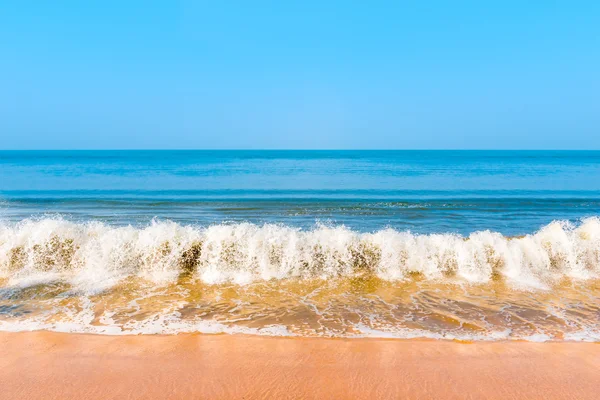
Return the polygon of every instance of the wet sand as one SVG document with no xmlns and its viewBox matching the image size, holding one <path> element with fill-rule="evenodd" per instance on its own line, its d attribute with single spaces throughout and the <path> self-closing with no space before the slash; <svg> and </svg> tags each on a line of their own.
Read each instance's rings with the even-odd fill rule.
<svg viewBox="0 0 600 400">
<path fill-rule="evenodd" d="M 38 332 L 0 333 L 0 391 L 2 399 L 272 399 L 382 399 L 389 398 L 424 399 L 597 399 L 600 386 L 600 345 L 580 343 L 534 343 L 520 342 L 466 343 L 418 340 L 278 338 L 234 335 L 108 336 Z"/>
</svg>

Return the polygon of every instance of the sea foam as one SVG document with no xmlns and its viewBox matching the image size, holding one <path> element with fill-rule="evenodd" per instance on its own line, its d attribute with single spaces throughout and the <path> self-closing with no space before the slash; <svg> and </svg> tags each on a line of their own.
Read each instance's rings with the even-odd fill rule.
<svg viewBox="0 0 600 400">
<path fill-rule="evenodd" d="M 79 223 L 57 218 L 26 220 L 16 223 L 0 223 L 0 277 L 7 280 L 9 286 L 26 286 L 50 282 L 66 282 L 83 291 L 96 292 L 112 287 L 126 278 L 136 277 L 161 285 L 174 283 L 183 276 L 199 280 L 206 284 L 230 283 L 244 285 L 252 282 L 289 279 L 331 279 L 368 275 L 387 281 L 399 281 L 417 277 L 421 279 L 482 284 L 498 279 L 520 288 L 546 289 L 562 279 L 586 280 L 598 278 L 600 271 L 600 218 L 586 218 L 577 225 L 562 221 L 555 221 L 528 235 L 510 238 L 492 231 L 479 231 L 466 236 L 451 234 L 435 234 L 421 235 L 389 228 L 369 233 L 360 233 L 341 226 L 318 225 L 310 230 L 275 224 L 257 225 L 248 223 L 222 224 L 203 227 L 156 220 L 144 227 L 113 226 L 98 222 Z"/>
</svg>

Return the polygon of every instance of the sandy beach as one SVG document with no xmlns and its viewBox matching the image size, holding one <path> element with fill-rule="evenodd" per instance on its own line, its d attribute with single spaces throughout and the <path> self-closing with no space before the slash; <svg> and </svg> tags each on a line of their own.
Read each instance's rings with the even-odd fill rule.
<svg viewBox="0 0 600 400">
<path fill-rule="evenodd" d="M 194 398 L 217 399 L 342 399 L 395 398 L 418 399 L 595 399 L 600 382 L 600 346 L 596 344 L 574 343 L 485 342 L 470 343 L 418 340 L 281 338 L 232 335 L 112 336 L 36 332 L 0 334 L 0 384 L 3 399 L 187 399 Z"/>
</svg>

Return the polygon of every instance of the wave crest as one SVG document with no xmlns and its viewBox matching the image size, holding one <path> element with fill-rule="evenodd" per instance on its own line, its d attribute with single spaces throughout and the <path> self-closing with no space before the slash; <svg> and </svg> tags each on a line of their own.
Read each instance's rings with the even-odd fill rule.
<svg viewBox="0 0 600 400">
<path fill-rule="evenodd" d="M 453 234 L 436 234 L 422 235 L 386 229 L 371 233 L 359 233 L 342 226 L 317 226 L 310 231 L 282 225 L 224 224 L 202 227 L 155 221 L 143 228 L 110 226 L 99 222 L 77 223 L 55 218 L 0 225 L 0 277 L 8 280 L 10 285 L 25 285 L 56 280 L 65 281 L 84 290 L 96 291 L 110 287 L 128 277 L 137 277 L 161 284 L 175 282 L 183 276 L 192 276 L 207 284 L 231 283 L 244 284 L 263 280 L 333 278 L 371 274 L 387 281 L 410 279 L 416 276 L 421 279 L 481 283 L 502 279 L 512 285 L 528 288 L 546 288 L 564 278 L 584 280 L 598 278 L 600 271 L 600 219 L 593 216 L 576 225 L 563 221 L 555 221 L 532 234 L 511 239 L 496 232 L 480 231 L 465 237 Z"/>
</svg>

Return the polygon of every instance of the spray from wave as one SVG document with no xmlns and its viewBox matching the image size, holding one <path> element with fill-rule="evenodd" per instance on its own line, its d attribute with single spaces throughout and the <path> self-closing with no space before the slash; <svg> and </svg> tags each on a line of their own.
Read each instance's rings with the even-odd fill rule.
<svg viewBox="0 0 600 400">
<path fill-rule="evenodd" d="M 399 337 L 574 339 L 596 340 L 598 336 L 598 279 L 600 275 L 600 218 L 589 218 L 576 225 L 558 221 L 547 225 L 531 235 L 509 238 L 493 231 L 478 231 L 466 237 L 452 234 L 419 235 L 388 229 L 363 234 L 340 226 L 317 226 L 310 231 L 282 225 L 224 224 L 202 227 L 155 221 L 145 227 L 116 227 L 97 222 L 78 223 L 56 218 L 0 224 L 0 330 L 46 329 L 108 333 L 172 333 L 192 331 L 343 336 L 377 335 Z"/>
<path fill-rule="evenodd" d="M 59 219 L 27 220 L 17 224 L 0 224 L 0 276 L 15 284 L 60 280 L 91 291 L 105 289 L 128 277 L 137 277 L 160 284 L 175 282 L 181 275 L 190 275 L 209 285 L 229 282 L 244 284 L 259 281 L 290 279 L 330 279 L 372 274 L 384 280 L 395 281 L 418 276 L 428 280 L 460 280 L 472 283 L 485 283 L 495 279 L 503 279 L 519 287 L 546 288 L 563 278 L 584 279 L 597 278 L 600 272 L 600 218 L 589 218 L 577 226 L 564 222 L 553 222 L 532 235 L 510 238 L 488 231 L 475 232 L 467 237 L 451 234 L 419 235 L 387 229 L 371 233 L 358 233 L 343 227 L 318 226 L 309 232 L 282 225 L 225 224 L 206 227 L 184 226 L 170 222 L 154 222 L 143 228 L 109 226 L 98 222 L 76 223 Z"/>
</svg>

